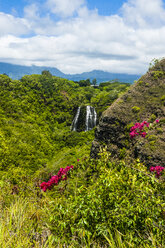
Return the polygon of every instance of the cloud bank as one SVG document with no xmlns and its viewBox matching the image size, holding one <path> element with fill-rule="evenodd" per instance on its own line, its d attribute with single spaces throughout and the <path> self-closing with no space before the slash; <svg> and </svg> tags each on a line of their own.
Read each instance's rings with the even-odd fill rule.
<svg viewBox="0 0 165 248">
<path fill-rule="evenodd" d="M 165 36 L 165 8 L 162 0 L 129 0 L 123 4 L 120 10 L 116 15 L 104 16 L 99 15 L 97 9 L 93 10 L 89 10 L 85 0 L 48 0 L 41 4 L 39 1 L 25 7 L 22 18 L 10 14 L 0 12 L 0 61 L 28 65 L 32 64 L 56 67 L 65 73 L 79 73 L 95 69 L 99 69 L 111 72 L 138 74 L 142 74 L 147 70 L 149 63 L 154 58 L 160 58 L 165 56 L 165 48 L 164 44 Z"/>
</svg>

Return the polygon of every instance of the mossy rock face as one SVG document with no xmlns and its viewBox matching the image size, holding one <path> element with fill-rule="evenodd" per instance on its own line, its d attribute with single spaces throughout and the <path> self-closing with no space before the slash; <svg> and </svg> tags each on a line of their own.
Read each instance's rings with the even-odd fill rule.
<svg viewBox="0 0 165 248">
<path fill-rule="evenodd" d="M 161 103 L 164 99 L 165 91 L 165 58 L 154 66 L 133 85 L 129 89 L 126 93 L 119 98 L 103 113 L 95 132 L 95 139 L 92 145 L 91 152 L 91 157 L 96 157 L 103 141 L 107 148 L 112 154 L 113 156 L 118 158 L 123 148 L 126 147 L 130 158 L 140 158 L 147 166 L 154 165 L 165 165 L 165 122 L 163 121 L 165 118 L 165 106 Z M 132 123 L 147 121 L 150 122 L 152 118 L 152 127 L 146 130 L 147 134 L 146 138 L 138 136 L 133 139 L 129 139 L 129 132 L 128 127 Z M 134 113 L 134 112 L 135 106 L 138 106 L 138 113 Z M 157 137 L 152 143 L 149 137 L 150 137 Z M 159 123 L 155 123 L 155 119 L 160 119 Z M 155 70 L 157 73 L 160 77 L 155 77 Z M 161 70 L 161 74 L 157 72 Z M 161 133 L 157 131 L 161 129 Z M 129 148 L 128 145 L 128 139 L 129 141 Z M 127 146 L 125 145 L 127 140 Z"/>
</svg>

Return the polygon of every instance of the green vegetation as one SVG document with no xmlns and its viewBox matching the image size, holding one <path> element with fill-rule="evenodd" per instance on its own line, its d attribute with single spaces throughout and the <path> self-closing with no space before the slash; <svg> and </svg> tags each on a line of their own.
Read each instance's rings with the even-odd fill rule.
<svg viewBox="0 0 165 248">
<path fill-rule="evenodd" d="M 133 113 L 137 113 L 140 112 L 140 108 L 137 106 L 133 106 L 132 109 Z"/>
<path fill-rule="evenodd" d="M 7 75 L 0 75 L 0 247 L 7 248 L 21 248 L 84 247 L 114 247 L 118 248 L 135 247 L 163 247 L 165 242 L 163 233 L 165 228 L 164 217 L 164 181 L 163 176 L 159 179 L 155 178 L 139 160 L 130 161 L 124 160 L 127 152 L 127 148 L 121 148 L 119 159 L 115 161 L 105 149 L 100 152 L 100 159 L 94 160 L 89 157 L 92 139 L 94 139 L 94 130 L 87 132 L 70 132 L 70 126 L 78 107 L 90 104 L 95 107 L 99 117 L 103 111 L 116 99 L 126 91 L 129 85 L 116 82 L 103 83 L 98 87 L 87 85 L 83 82 L 78 83 L 52 76 L 47 70 L 40 75 L 25 76 L 20 80 L 11 80 Z M 47 181 L 62 168 L 68 165 L 73 165 L 67 180 L 61 182 L 49 191 L 43 192 L 39 186 L 43 181 Z M 120 129 L 120 121 L 114 122 Z M 150 140 L 155 141 L 154 134 Z M 160 126 L 156 131 L 160 132 Z M 126 127 L 129 129 L 131 124 Z"/>
<path fill-rule="evenodd" d="M 156 119 L 157 118 L 155 114 L 152 114 L 150 117 L 149 121 L 152 122 L 154 122 Z"/>
<path fill-rule="evenodd" d="M 12 170 L 18 167 L 24 169 L 26 173 L 30 174 L 42 167 L 56 155 L 58 151 L 65 147 L 72 147 L 79 146 L 88 139 L 88 144 L 93 140 L 93 134 L 91 139 L 87 133 L 83 133 L 78 135 L 70 131 L 70 126 L 78 107 L 83 104 L 90 104 L 97 105 L 96 110 L 98 113 L 106 107 L 97 101 L 97 96 L 103 91 L 89 86 L 85 87 L 81 87 L 74 82 L 52 76 L 48 71 L 43 71 L 42 75 L 38 75 L 24 76 L 20 81 L 16 80 L 11 80 L 7 75 L 0 75 L 0 150 L 0 167 L 1 171 Z M 119 93 L 127 89 L 127 84 L 121 90 L 119 82 L 111 93 L 115 92 L 117 98 Z M 112 99 L 105 98 L 106 105 L 112 103 Z M 104 99 L 104 92 L 102 95 Z"/>
<path fill-rule="evenodd" d="M 42 171 L 29 182 L 28 176 L 23 178 L 20 185 L 14 188 L 7 180 L 1 188 L 2 193 L 1 198 L 2 206 L 0 210 L 0 219 L 1 223 L 0 234 L 0 247 L 102 247 L 132 247 L 163 247 L 165 242 L 164 237 L 164 196 L 162 193 L 165 185 L 148 172 L 145 166 L 138 162 L 127 165 L 123 160 L 117 163 L 111 162 L 111 158 L 108 153 L 102 151 L 101 159 L 96 161 L 87 159 L 74 163 L 74 169 L 70 174 L 68 181 L 62 182 L 50 191 L 41 192 L 38 186 L 40 179 L 48 178 L 46 171 Z"/>
<path fill-rule="evenodd" d="M 152 72 L 153 74 L 154 79 L 158 80 L 156 79 L 161 78 L 165 75 L 164 71 L 154 71 Z"/>
<path fill-rule="evenodd" d="M 165 106 L 165 95 L 163 95 L 160 100 L 161 100 L 161 101 Z"/>
<path fill-rule="evenodd" d="M 164 123 L 165 115 L 164 108 L 165 80 L 164 76 L 165 70 L 165 59 L 155 63 L 155 65 L 133 85 L 130 87 L 128 91 L 119 97 L 112 107 L 107 109 L 103 114 L 95 133 L 95 140 L 92 146 L 92 156 L 96 158 L 100 147 L 102 147 L 102 143 L 106 144 L 107 148 L 112 154 L 116 158 L 123 156 L 122 148 L 127 148 L 126 156 L 130 158 L 139 158 L 147 167 L 160 165 L 164 167 L 165 157 L 165 127 Z M 133 124 L 142 122 L 146 121 L 150 123 L 149 129 L 145 139 L 143 139 L 130 140 L 128 128 L 132 122 Z M 157 139 L 154 141 L 150 141 L 149 138 L 152 135 L 156 135 Z M 156 129 L 160 127 L 159 131 Z M 157 79 L 153 76 L 156 75 Z M 119 125 L 115 124 L 119 122 Z"/>
</svg>

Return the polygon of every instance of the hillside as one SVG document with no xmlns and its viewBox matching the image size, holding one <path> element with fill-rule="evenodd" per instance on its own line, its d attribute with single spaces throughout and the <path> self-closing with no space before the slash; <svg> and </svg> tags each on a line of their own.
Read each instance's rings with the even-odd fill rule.
<svg viewBox="0 0 165 248">
<path fill-rule="evenodd" d="M 98 87 L 92 87 L 87 79 L 76 82 L 53 76 L 50 73 L 27 75 L 18 80 L 13 80 L 5 75 L 0 75 L 0 247 L 7 248 L 44 248 L 71 247 L 78 248 L 82 247 L 101 248 L 133 248 L 164 248 L 165 242 L 164 230 L 165 226 L 165 216 L 164 175 L 165 169 L 161 163 L 164 157 L 163 149 L 164 139 L 164 72 L 155 67 L 131 88 L 129 84 L 114 82 L 101 83 Z M 158 147 L 154 150 L 152 155 L 159 153 L 161 166 L 148 167 L 138 159 L 130 156 L 140 138 L 142 145 L 144 141 L 155 148 L 155 142 Z M 84 110 L 89 105 L 96 109 L 99 125 L 90 131 L 84 132 L 83 128 L 78 132 L 70 130 L 71 124 L 80 106 L 82 110 L 81 122 L 86 121 Z M 145 139 L 142 137 L 129 138 L 129 131 L 134 122 L 144 117 L 152 120 L 152 125 L 146 130 L 147 134 Z M 99 158 L 95 159 L 90 157 L 90 151 L 95 129 L 99 138 L 96 142 L 111 140 L 109 153 L 105 143 L 99 151 Z M 112 114 L 112 120 L 111 116 L 99 119 L 103 112 Z M 106 130 L 101 129 L 105 122 L 105 127 L 112 126 Z M 146 98 L 150 89 L 152 98 Z M 148 77 L 156 77 L 149 83 Z M 144 108 L 145 103 L 143 97 L 147 103 L 146 108 Z M 161 99 L 156 97 L 161 94 Z M 149 86 L 154 84 L 154 88 Z M 153 132 L 149 137 L 149 132 Z"/>
<path fill-rule="evenodd" d="M 140 75 L 136 75 L 116 73 L 111 73 L 99 70 L 94 70 L 90 72 L 86 72 L 79 74 L 65 74 L 56 68 L 54 67 L 38 66 L 32 65 L 34 66 L 25 66 L 12 64 L 0 62 L 0 74 L 6 74 L 13 79 L 19 79 L 23 77 L 25 75 L 37 74 L 41 74 L 42 71 L 46 70 L 50 71 L 52 75 L 68 79 L 69 80 L 78 81 L 83 80 L 90 79 L 91 81 L 96 78 L 97 82 L 97 83 L 104 82 L 112 80 L 117 80 L 121 82 L 130 83 L 132 83 L 140 77 Z"/>
<path fill-rule="evenodd" d="M 123 95 L 108 108 L 103 114 L 97 128 L 92 148 L 92 155 L 97 157 L 101 144 L 107 145 L 108 149 L 113 155 L 115 157 L 126 157 L 124 156 L 138 158 L 148 166 L 165 165 L 165 58 L 148 70 L 148 72 L 144 75 Z M 130 129 L 136 123 L 141 123 L 146 120 L 149 124 L 149 127 L 145 127 L 144 130 L 147 134 L 145 137 L 141 137 L 141 135 L 131 138 L 129 134 L 131 132 Z"/>
</svg>

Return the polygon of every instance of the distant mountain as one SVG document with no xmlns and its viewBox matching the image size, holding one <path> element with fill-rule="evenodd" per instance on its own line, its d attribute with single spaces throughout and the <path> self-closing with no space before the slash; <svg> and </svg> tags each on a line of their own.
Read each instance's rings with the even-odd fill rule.
<svg viewBox="0 0 165 248">
<path fill-rule="evenodd" d="M 113 80 L 117 80 L 121 82 L 132 83 L 140 77 L 142 75 L 136 75 L 116 73 L 111 73 L 99 70 L 94 70 L 89 72 L 85 72 L 80 74 L 65 74 L 56 68 L 55 67 L 37 66 L 34 65 L 30 66 L 25 66 L 13 64 L 8 63 L 0 62 L 0 74 L 6 74 L 13 79 L 19 79 L 23 77 L 24 75 L 39 74 L 44 70 L 48 70 L 52 75 L 64 78 L 71 80 L 76 81 L 84 80 L 89 78 L 91 81 L 95 78 L 96 78 L 98 83 Z"/>
<path fill-rule="evenodd" d="M 72 80 L 77 81 L 90 78 L 89 79 L 92 81 L 95 77 L 96 78 L 98 83 L 103 82 L 104 82 L 112 80 L 116 80 L 122 82 L 128 83 L 132 83 L 136 80 L 140 78 L 141 75 L 122 74 L 120 73 L 111 73 L 99 70 L 94 70 L 90 72 L 85 72 L 81 74 L 67 75 L 66 74 L 67 79 L 68 79 Z"/>
<path fill-rule="evenodd" d="M 48 70 L 52 73 L 51 74 L 56 76 L 63 77 L 66 75 L 59 70 L 55 68 L 49 67 L 31 65 L 33 66 L 25 66 L 13 64 L 6 63 L 0 62 L 0 74 L 6 74 L 13 79 L 19 79 L 25 75 L 38 74 L 42 74 L 40 73 L 44 70 Z"/>
</svg>

